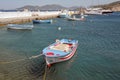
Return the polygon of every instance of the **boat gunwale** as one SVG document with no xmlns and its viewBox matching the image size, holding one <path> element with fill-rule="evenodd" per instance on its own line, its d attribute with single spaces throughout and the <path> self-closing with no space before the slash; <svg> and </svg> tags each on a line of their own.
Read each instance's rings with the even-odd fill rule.
<svg viewBox="0 0 120 80">
<path fill-rule="evenodd" d="M 51 49 L 50 47 L 60 43 L 56 42 L 43 49 L 44 54 L 43 52 L 43 54 L 47 57 L 52 57 L 50 58 L 59 57 L 63 57 L 68 55 L 75 49 L 73 48 L 77 48 L 78 42 L 78 40 L 75 40 L 76 43 L 75 44 L 73 43 L 61 43 L 66 45 L 71 44 L 72 44 L 72 47 L 67 46 L 69 47 L 69 51 L 64 51 L 65 49 L 63 51 L 54 49 Z M 50 52 L 56 54 L 54 56 L 52 55 L 50 56 L 45 53 Z M 57 55 L 58 53 L 59 55 L 60 56 Z"/>
</svg>

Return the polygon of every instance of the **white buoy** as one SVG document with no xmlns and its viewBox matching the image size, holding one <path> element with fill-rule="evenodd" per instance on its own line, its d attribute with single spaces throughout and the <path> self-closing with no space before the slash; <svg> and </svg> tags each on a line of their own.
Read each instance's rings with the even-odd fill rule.
<svg viewBox="0 0 120 80">
<path fill-rule="evenodd" d="M 58 30 L 61 30 L 61 27 L 58 27 Z"/>
</svg>

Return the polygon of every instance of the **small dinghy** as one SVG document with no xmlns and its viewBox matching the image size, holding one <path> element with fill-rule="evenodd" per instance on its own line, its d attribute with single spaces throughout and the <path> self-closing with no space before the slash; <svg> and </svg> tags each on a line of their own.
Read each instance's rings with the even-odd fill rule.
<svg viewBox="0 0 120 80">
<path fill-rule="evenodd" d="M 72 17 L 67 17 L 67 20 L 70 21 L 84 21 L 85 20 L 84 16 L 81 16 L 81 18 L 77 18 L 74 16 Z"/>
<path fill-rule="evenodd" d="M 51 65 L 51 64 L 64 61 L 69 60 L 71 58 L 73 58 L 71 57 L 75 54 L 78 44 L 78 40 L 64 39 L 60 39 L 62 40 L 56 40 L 56 42 L 43 49 L 43 55 L 45 55 L 45 58 L 47 66 L 50 67 Z"/>
<path fill-rule="evenodd" d="M 33 27 L 33 25 L 25 25 L 13 24 L 8 24 L 7 29 L 11 29 L 20 30 L 31 30 Z"/>
<path fill-rule="evenodd" d="M 34 25 L 35 24 L 40 23 L 38 24 L 45 23 L 52 23 L 53 22 L 51 18 L 50 20 L 33 20 Z"/>
</svg>

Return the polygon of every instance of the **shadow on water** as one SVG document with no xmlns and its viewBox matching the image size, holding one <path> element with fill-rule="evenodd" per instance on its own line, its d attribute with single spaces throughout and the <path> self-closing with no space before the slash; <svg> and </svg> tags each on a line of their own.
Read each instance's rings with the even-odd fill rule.
<svg viewBox="0 0 120 80">
<path fill-rule="evenodd" d="M 47 76 L 47 74 L 50 74 L 55 72 L 55 67 L 54 66 L 50 67 L 51 68 L 46 67 L 46 63 L 44 57 L 42 55 L 42 59 L 40 61 L 36 60 L 31 61 L 30 66 L 27 66 L 26 68 L 30 74 L 31 75 L 35 77 L 37 80 L 39 78 L 40 79 L 45 76 L 48 77 Z M 37 61 L 39 62 L 36 62 Z M 45 75 L 45 74 L 46 74 L 46 75 Z"/>
<path fill-rule="evenodd" d="M 36 63 L 36 61 L 31 61 L 30 66 L 26 67 L 26 68 L 29 72 L 29 73 L 37 78 L 41 77 L 42 76 L 43 76 L 45 69 L 46 64 L 44 58 L 42 57 L 41 61 L 38 62 L 40 63 Z"/>
</svg>

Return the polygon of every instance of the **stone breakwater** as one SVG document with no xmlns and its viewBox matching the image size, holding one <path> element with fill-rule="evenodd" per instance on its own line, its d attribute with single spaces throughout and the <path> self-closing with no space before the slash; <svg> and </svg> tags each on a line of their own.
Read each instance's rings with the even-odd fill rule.
<svg viewBox="0 0 120 80">
<path fill-rule="evenodd" d="M 9 24 L 13 24 L 22 23 L 31 22 L 32 20 L 39 19 L 49 19 L 58 17 L 60 12 L 58 11 L 53 11 L 49 12 L 0 12 L 0 26 L 6 25 Z"/>
</svg>

